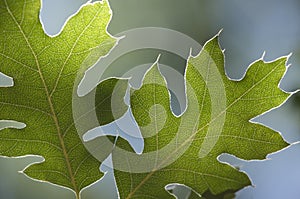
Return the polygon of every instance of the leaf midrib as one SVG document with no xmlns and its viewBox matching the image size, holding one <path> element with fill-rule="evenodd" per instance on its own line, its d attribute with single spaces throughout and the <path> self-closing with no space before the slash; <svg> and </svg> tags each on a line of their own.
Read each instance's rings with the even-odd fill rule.
<svg viewBox="0 0 300 199">
<path fill-rule="evenodd" d="M 61 132 L 59 124 L 52 101 L 50 94 L 43 75 L 40 66 L 39 61 L 36 54 L 31 45 L 22 28 L 11 11 L 7 3 L 7 0 L 4 0 L 6 5 L 7 10 L 9 14 L 18 28 L 31 52 L 34 57 L 35 61 L 38 71 L 40 77 L 46 93 L 48 102 L 50 107 L 50 110 L 52 114 L 52 117 L 54 121 L 58 135 L 59 139 L 65 159 L 69 175 L 70 175 L 71 183 L 73 187 L 77 197 L 78 197 L 79 193 L 70 163 L 69 158 Z"/>
</svg>

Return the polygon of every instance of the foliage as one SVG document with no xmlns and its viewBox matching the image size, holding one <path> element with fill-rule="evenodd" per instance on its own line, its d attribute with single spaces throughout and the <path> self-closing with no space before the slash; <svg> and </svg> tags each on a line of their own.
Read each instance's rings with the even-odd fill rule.
<svg viewBox="0 0 300 199">
<path fill-rule="evenodd" d="M 243 80 L 233 81 L 227 78 L 224 68 L 224 55 L 218 44 L 218 36 L 208 42 L 198 56 L 190 59 L 186 71 L 188 107 L 182 116 L 176 117 L 170 109 L 170 98 L 166 83 L 156 64 L 148 71 L 143 81 L 144 85 L 138 90 L 131 89 L 131 109 L 144 137 L 145 145 L 143 156 L 134 153 L 125 140 L 117 139 L 117 147 L 129 153 L 124 153 L 117 150 L 112 151 L 115 174 L 121 198 L 173 198 L 164 188 L 168 183 L 183 183 L 209 199 L 214 195 L 231 197 L 233 192 L 251 184 L 246 174 L 218 161 L 217 157 L 223 153 L 228 153 L 247 160 L 264 158 L 268 154 L 279 150 L 287 146 L 279 134 L 268 128 L 248 120 L 283 103 L 289 95 L 277 88 L 285 70 L 286 57 L 282 58 L 270 63 L 259 60 L 252 64 Z M 24 123 L 27 127 L 0 129 L 0 156 L 17 157 L 30 154 L 42 156 L 45 161 L 30 165 L 23 172 L 32 179 L 53 183 L 74 190 L 78 199 L 82 189 L 100 179 L 103 175 L 99 170 L 100 163 L 86 149 L 76 131 L 72 108 L 73 87 L 82 69 L 92 65 L 102 56 L 108 53 L 116 41 L 105 31 L 110 19 L 110 10 L 107 1 L 87 4 L 73 17 L 68 22 L 61 33 L 55 37 L 50 37 L 45 34 L 39 19 L 40 0 L 27 1 L 23 0 L 16 1 L 0 0 L 0 71 L 14 78 L 14 86 L 0 89 L 0 118 L 8 123 L 13 120 Z M 108 79 L 97 87 L 96 101 L 99 123 L 106 124 L 114 120 L 109 105 L 111 94 L 117 82 L 128 83 L 115 79 Z M 142 169 L 152 169 L 149 171 L 137 171 L 143 162 Z M 125 170 L 119 169 L 126 161 Z M 154 158 L 149 158 L 148 154 L 155 154 Z"/>
</svg>

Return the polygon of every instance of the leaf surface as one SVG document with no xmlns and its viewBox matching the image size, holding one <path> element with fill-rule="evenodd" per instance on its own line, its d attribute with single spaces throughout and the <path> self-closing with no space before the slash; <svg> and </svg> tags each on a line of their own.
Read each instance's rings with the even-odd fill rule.
<svg viewBox="0 0 300 199">
<path fill-rule="evenodd" d="M 218 161 L 218 156 L 223 153 L 229 153 L 246 160 L 259 159 L 264 159 L 267 154 L 283 149 L 287 144 L 278 133 L 264 126 L 250 121 L 253 118 L 283 103 L 290 96 L 277 87 L 286 69 L 287 56 L 269 63 L 259 60 L 250 66 L 244 78 L 239 81 L 230 80 L 225 74 L 224 65 L 224 55 L 219 45 L 217 36 L 206 43 L 199 55 L 189 59 L 185 77 L 186 81 L 188 105 L 183 115 L 176 117 L 170 109 L 170 98 L 165 81 L 161 75 L 157 63 L 150 69 L 144 78 L 142 88 L 131 91 L 131 106 L 133 114 L 139 126 L 145 142 L 145 147 L 142 155 L 134 154 L 124 139 L 119 139 L 116 148 L 113 152 L 114 173 L 121 198 L 139 198 L 143 199 L 150 198 L 164 199 L 175 198 L 164 189 L 166 185 L 174 183 L 184 184 L 205 197 L 210 198 L 214 195 L 223 197 L 222 193 L 231 193 L 251 184 L 246 174 L 228 165 Z"/>
<path fill-rule="evenodd" d="M 6 0 L 0 0 L 0 71 L 14 78 L 14 87 L 0 88 L 0 119 L 7 121 L 12 120 L 25 123 L 26 127 L 22 129 L 6 128 L 0 131 L 0 155 L 11 157 L 24 156 L 29 154 L 42 156 L 45 161 L 31 165 L 23 171 L 28 176 L 36 180 L 45 181 L 68 188 L 74 191 L 78 198 L 82 189 L 100 179 L 104 175 L 99 171 L 100 162 L 90 155 L 83 145 L 74 125 L 72 109 L 72 99 L 74 83 L 78 73 L 83 65 L 87 64 L 86 68 L 96 62 L 99 57 L 104 55 L 115 45 L 115 40 L 106 31 L 106 27 L 110 19 L 111 13 L 107 1 L 88 4 L 82 7 L 80 11 L 68 21 L 61 34 L 55 37 L 50 37 L 45 34 L 39 20 L 40 0 L 20 0 L 16 1 Z M 108 98 L 117 80 L 111 79 L 102 83 L 98 88 L 102 94 L 98 99 Z M 106 105 L 106 100 L 98 101 L 98 109 Z M 111 118 L 108 114 L 102 123 L 110 122 Z"/>
</svg>

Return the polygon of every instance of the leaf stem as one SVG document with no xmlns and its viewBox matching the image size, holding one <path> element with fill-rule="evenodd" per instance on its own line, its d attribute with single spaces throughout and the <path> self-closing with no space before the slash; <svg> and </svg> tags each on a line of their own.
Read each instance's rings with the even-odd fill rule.
<svg viewBox="0 0 300 199">
<path fill-rule="evenodd" d="M 76 192 L 75 195 L 76 195 L 76 199 L 80 199 L 80 192 Z"/>
</svg>

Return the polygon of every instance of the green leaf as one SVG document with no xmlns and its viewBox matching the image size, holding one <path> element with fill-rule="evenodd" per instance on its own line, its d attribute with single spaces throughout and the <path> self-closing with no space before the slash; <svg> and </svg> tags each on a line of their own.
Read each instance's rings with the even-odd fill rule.
<svg viewBox="0 0 300 199">
<path fill-rule="evenodd" d="M 106 55 L 116 42 L 105 30 L 111 16 L 108 1 L 87 4 L 73 17 L 69 20 L 60 35 L 53 37 L 46 36 L 39 20 L 40 0 L 20 0 L 16 1 L 0 0 L 0 71 L 14 78 L 14 87 L 0 88 L 0 119 L 8 122 L 15 121 L 25 123 L 26 127 L 22 129 L 6 128 L 0 131 L 0 155 L 9 157 L 24 156 L 29 154 L 42 156 L 45 161 L 31 165 L 23 171 L 28 176 L 36 180 L 45 181 L 68 188 L 74 191 L 79 199 L 81 189 L 100 179 L 103 175 L 99 170 L 100 163 L 88 153 L 77 132 L 74 123 L 72 109 L 72 98 L 74 85 L 79 70 L 83 70 L 95 63 L 99 57 Z M 110 79 L 99 85 L 98 89 L 102 94 L 99 100 L 106 99 L 110 101 L 109 97 L 117 81 L 116 79 Z M 108 102 L 103 100 L 96 103 L 100 109 Z M 112 119 L 109 114 L 101 123 L 109 123 Z"/>
<path fill-rule="evenodd" d="M 206 43 L 206 44 L 198 56 L 190 59 L 186 70 L 186 81 L 188 105 L 183 115 L 176 117 L 170 109 L 170 97 L 164 81 L 156 64 L 148 71 L 143 81 L 143 85 L 140 89 L 131 91 L 131 106 L 133 114 L 139 126 L 145 142 L 145 147 L 142 155 L 134 154 L 124 139 L 119 139 L 113 153 L 114 173 L 121 198 L 157 198 L 161 199 L 174 198 L 165 189 L 166 185 L 174 183 L 183 184 L 191 188 L 204 197 L 212 198 L 214 194 L 216 198 L 233 197 L 231 193 L 251 184 L 246 174 L 229 165 L 218 161 L 218 156 L 223 153 L 229 153 L 246 160 L 259 159 L 264 159 L 267 154 L 280 150 L 288 145 L 278 133 L 264 126 L 250 121 L 253 118 L 283 103 L 290 96 L 277 87 L 286 69 L 287 56 L 269 63 L 264 62 L 261 58 L 250 66 L 244 78 L 239 81 L 229 80 L 225 73 L 224 66 L 224 55 L 218 44 L 218 36 Z"/>
</svg>

